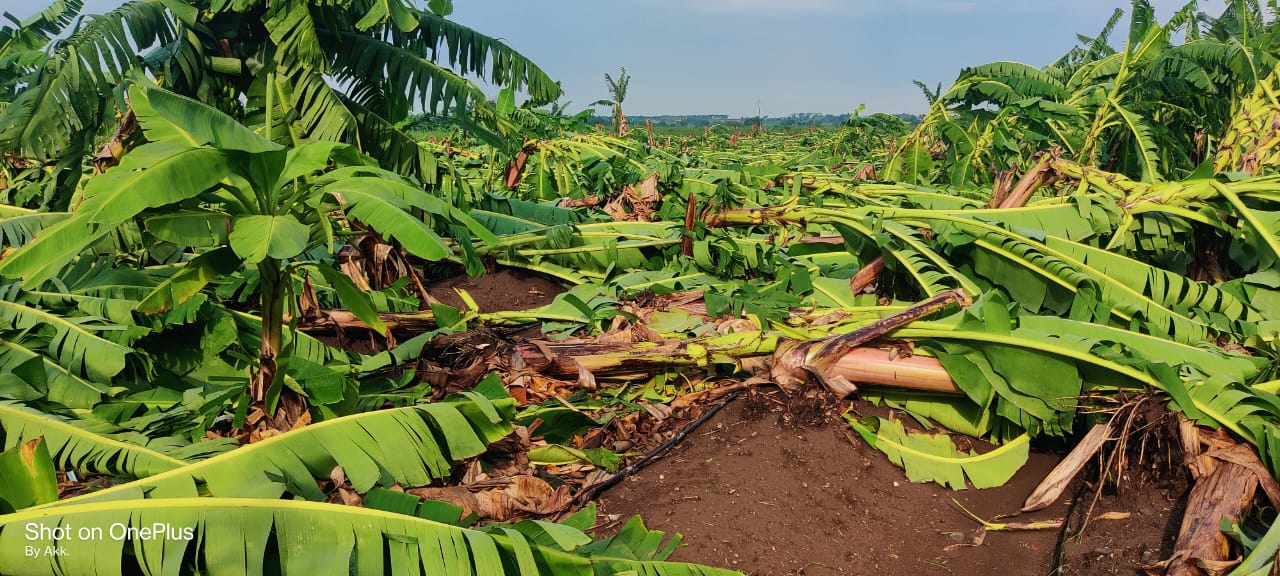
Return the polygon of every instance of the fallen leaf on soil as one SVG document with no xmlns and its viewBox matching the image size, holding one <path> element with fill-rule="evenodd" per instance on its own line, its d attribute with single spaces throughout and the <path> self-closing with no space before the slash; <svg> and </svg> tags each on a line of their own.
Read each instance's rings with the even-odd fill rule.
<svg viewBox="0 0 1280 576">
<path fill-rule="evenodd" d="M 975 547 L 980 546 L 984 543 L 987 532 L 985 528 L 980 527 L 971 530 L 969 539 L 965 542 L 950 545 L 945 547 L 943 551 L 950 552 L 967 547 Z"/>
<path fill-rule="evenodd" d="M 643 409 L 657 420 L 660 421 L 664 420 L 670 417 L 672 413 L 672 408 L 664 404 L 655 404 L 646 402 L 639 404 Z"/>
<path fill-rule="evenodd" d="M 1053 469 L 1027 499 L 1022 508 L 1022 512 L 1030 512 L 1044 509 L 1056 502 L 1076 476 L 1101 448 L 1110 435 L 1111 423 L 1096 424 L 1077 445 L 1066 458 Z"/>
<path fill-rule="evenodd" d="M 1113 521 L 1128 520 L 1132 515 L 1132 513 L 1126 512 L 1108 512 L 1094 517 L 1095 520 L 1104 520 Z"/>
<path fill-rule="evenodd" d="M 588 390 L 595 390 L 598 388 L 595 377 L 587 368 L 575 360 L 574 363 L 577 367 L 578 377 L 578 385 L 582 388 Z"/>
<path fill-rule="evenodd" d="M 505 487 L 473 492 L 464 487 L 429 487 L 408 489 L 408 493 L 423 498 L 447 502 L 462 507 L 466 516 L 474 512 L 482 519 L 505 521 L 518 516 L 548 516 L 560 513 L 569 507 L 573 499 L 568 486 L 551 487 L 546 481 L 528 474 L 507 479 L 508 483 Z"/>
<path fill-rule="evenodd" d="M 636 185 L 627 184 L 623 186 L 621 193 L 605 205 L 602 209 L 616 221 L 651 221 L 654 210 L 653 206 L 661 200 L 661 194 L 658 190 L 658 174 L 654 173 Z"/>
</svg>

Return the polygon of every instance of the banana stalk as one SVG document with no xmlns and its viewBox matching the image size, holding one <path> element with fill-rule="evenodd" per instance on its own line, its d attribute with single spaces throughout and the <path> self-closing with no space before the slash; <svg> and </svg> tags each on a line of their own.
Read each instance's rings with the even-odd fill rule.
<svg viewBox="0 0 1280 576">
<path fill-rule="evenodd" d="M 950 291 L 890 316 L 867 323 L 850 331 L 811 339 L 784 340 L 774 331 L 746 331 L 695 340 L 670 339 L 662 342 L 612 343 L 593 342 L 525 343 L 514 348 L 516 363 L 553 377 L 574 378 L 584 370 L 596 377 L 626 379 L 647 377 L 657 371 L 706 367 L 717 364 L 743 367 L 744 359 L 772 355 L 771 379 L 785 389 L 798 389 L 803 383 L 806 370 L 834 391 L 846 395 L 856 390 L 852 382 L 913 390 L 957 394 L 961 392 L 937 359 L 918 356 L 899 356 L 892 350 L 866 346 L 871 341 L 907 324 L 956 304 L 967 306 L 970 301 L 962 291 Z"/>
<path fill-rule="evenodd" d="M 522 311 L 503 311 L 487 313 L 475 313 L 469 311 L 463 315 L 463 323 L 503 327 L 513 327 L 524 326 L 545 321 L 562 322 L 582 322 L 581 317 L 553 314 L 534 309 Z M 322 333 L 334 331 L 370 331 L 371 327 L 347 310 L 334 309 L 321 311 L 318 319 L 299 321 L 297 327 L 299 331 L 310 333 Z M 439 327 L 431 310 L 406 313 L 379 313 L 379 317 L 387 328 L 395 332 L 410 333 L 419 333 L 429 331 Z"/>
<path fill-rule="evenodd" d="M 300 320 L 297 325 L 298 330 L 309 333 L 322 333 L 336 330 L 341 332 L 352 331 L 368 331 L 372 328 L 348 310 L 333 309 L 319 311 L 318 318 L 307 320 Z M 379 313 L 378 315 L 388 329 L 394 332 L 425 332 L 436 328 L 436 322 L 433 314 L 429 310 L 410 313 Z"/>
<path fill-rule="evenodd" d="M 577 378 L 580 368 L 601 379 L 642 379 L 660 371 L 707 367 L 714 364 L 744 365 L 744 360 L 769 357 L 778 351 L 779 336 L 764 332 L 745 332 L 696 341 L 669 340 L 662 343 L 530 343 L 518 345 L 513 353 L 527 366 L 549 376 L 568 379 Z M 893 348 L 863 347 L 851 350 L 833 361 L 825 370 L 834 377 L 864 385 L 949 394 L 962 393 L 940 362 L 932 357 L 899 355 Z"/>
<path fill-rule="evenodd" d="M 1184 457 L 1195 482 L 1190 492 L 1173 554 L 1168 559 L 1146 568 L 1150 572 L 1161 571 L 1167 575 L 1188 575 L 1209 572 L 1224 572 L 1241 562 L 1231 554 L 1231 542 L 1221 529 L 1224 520 L 1237 525 L 1252 507 L 1257 491 L 1261 487 L 1273 506 L 1280 495 L 1280 488 L 1252 449 L 1236 441 L 1221 431 L 1201 428 L 1183 417 L 1179 427 Z"/>
<path fill-rule="evenodd" d="M 785 389 L 799 387 L 804 381 L 804 372 L 812 374 L 827 388 L 843 396 L 857 391 L 852 382 L 834 370 L 846 355 L 887 333 L 956 304 L 965 308 L 973 302 L 963 291 L 953 290 L 937 295 L 896 314 L 878 320 L 850 332 L 802 342 L 790 341 L 784 343 L 775 353 L 774 364 L 771 373 L 773 380 Z"/>
<path fill-rule="evenodd" d="M 867 385 L 946 394 L 963 394 L 955 382 L 936 358 L 916 355 L 907 356 L 899 355 L 896 350 L 874 347 L 855 348 L 837 358 L 828 368 L 829 373 L 848 382 Z"/>
<path fill-rule="evenodd" d="M 1001 208 L 1016 208 L 1025 206 L 1036 190 L 1058 179 L 1058 175 L 1053 172 L 1052 165 L 1061 153 L 1061 149 L 1055 148 L 1043 154 L 1034 166 L 1026 172 L 1009 193 L 996 207 Z"/>
<path fill-rule="evenodd" d="M 597 377 L 624 379 L 647 377 L 658 371 L 685 368 L 705 367 L 715 364 L 739 364 L 743 358 L 769 355 L 777 349 L 779 338 L 778 334 L 762 331 L 747 331 L 696 340 L 669 339 L 663 342 L 598 343 L 594 342 L 536 342 L 517 345 L 514 355 L 525 365 L 549 376 L 569 378 L 576 378 L 581 367 Z"/>
</svg>

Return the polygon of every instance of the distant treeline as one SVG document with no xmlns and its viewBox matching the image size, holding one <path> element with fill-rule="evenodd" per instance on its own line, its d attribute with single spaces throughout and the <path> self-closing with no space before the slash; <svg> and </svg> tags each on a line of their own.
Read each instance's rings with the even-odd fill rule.
<svg viewBox="0 0 1280 576">
<path fill-rule="evenodd" d="M 656 116 L 628 115 L 628 122 L 633 128 L 644 127 L 646 120 L 651 120 L 656 128 L 672 129 L 687 128 L 703 128 L 711 126 L 742 127 L 747 128 L 757 125 L 768 128 L 806 127 L 810 126 L 829 127 L 853 126 L 849 122 L 853 114 L 798 113 L 783 117 L 754 117 L 732 118 L 727 115 L 710 114 L 698 115 L 660 115 Z M 430 135 L 442 136 L 457 126 L 452 118 L 419 113 L 410 116 L 398 127 L 421 138 Z M 871 121 L 884 124 L 883 120 L 876 121 L 872 119 L 897 118 L 912 128 L 924 118 L 919 115 L 902 113 L 898 114 L 875 113 L 869 116 L 860 116 L 857 124 Z M 607 116 L 591 115 L 583 119 L 587 126 L 596 125 L 610 126 L 613 121 Z"/>
<path fill-rule="evenodd" d="M 842 126 L 849 120 L 851 114 L 798 113 L 783 117 L 753 117 L 731 118 L 727 115 L 708 114 L 704 115 L 668 115 L 650 116 L 628 115 L 628 122 L 634 126 L 641 126 L 647 121 L 652 121 L 655 127 L 702 127 L 714 125 L 743 126 L 760 125 L 767 128 L 774 127 L 815 126 Z M 917 114 L 892 114 L 911 125 L 919 123 L 923 117 Z M 587 121 L 591 123 L 609 125 L 612 120 L 607 116 L 593 116 Z"/>
</svg>

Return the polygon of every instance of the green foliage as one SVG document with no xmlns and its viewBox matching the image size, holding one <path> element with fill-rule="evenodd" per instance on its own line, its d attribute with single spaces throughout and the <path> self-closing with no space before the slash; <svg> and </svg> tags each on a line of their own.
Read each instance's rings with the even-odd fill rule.
<svg viewBox="0 0 1280 576">
<path fill-rule="evenodd" d="M 611 134 L 591 127 L 590 109 L 570 116 L 554 82 L 506 45 L 447 20 L 453 3 L 392 0 L 321 6 L 294 2 L 136 0 L 54 42 L 82 7 L 68 0 L 16 27 L 0 27 L 0 249 L 0 443 L 9 455 L 43 437 L 48 467 L 118 478 L 111 488 L 57 503 L 4 483 L 42 469 L 26 464 L 0 476 L 0 498 L 18 512 L 0 517 L 0 543 L 19 537 L 23 523 L 164 522 L 192 528 L 202 547 L 83 543 L 77 553 L 111 570 L 218 571 L 224 558 L 249 569 L 484 571 L 498 573 L 719 573 L 665 561 L 676 545 L 634 521 L 598 543 L 580 533 L 592 519 L 477 526 L 456 508 L 385 489 L 443 483 L 519 425 L 537 427 L 547 443 L 526 454 L 533 466 L 581 464 L 612 470 L 630 456 L 573 444 L 635 398 L 668 403 L 682 390 L 671 373 L 583 405 L 610 407 L 596 414 L 559 403 L 517 409 L 495 376 L 464 395 L 430 403 L 431 382 L 406 369 L 434 337 L 477 326 L 538 326 L 550 339 L 590 336 L 641 321 L 663 338 L 699 339 L 670 365 L 700 367 L 714 378 L 743 376 L 741 358 L 770 352 L 783 337 L 807 339 L 861 328 L 923 298 L 957 289 L 976 301 L 965 310 L 905 326 L 888 336 L 938 360 L 961 392 L 950 398 L 882 391 L 877 397 L 922 422 L 993 440 L 999 449 L 963 455 L 946 436 L 909 434 L 899 421 L 848 418 L 861 437 L 905 467 L 909 478 L 955 487 L 999 485 L 1022 464 L 1033 436 L 1068 437 L 1097 398 L 1153 392 L 1200 425 L 1220 427 L 1253 445 L 1270 470 L 1280 469 L 1275 318 L 1280 312 L 1280 196 L 1268 139 L 1277 108 L 1274 31 L 1255 3 L 1237 2 L 1213 19 L 1189 6 L 1162 23 L 1146 1 L 1135 2 L 1126 29 L 1120 12 L 1049 67 L 999 62 L 964 69 L 949 90 L 923 88 L 931 110 L 920 122 L 860 111 L 836 130 L 728 122 L 696 130 L 624 130 L 627 75 L 607 76 L 616 123 Z M 460 290 L 461 307 L 418 301 L 417 281 L 459 265 L 477 275 L 492 265 L 516 266 L 576 285 L 540 309 L 490 311 Z M 317 321 L 316 308 L 345 308 L 390 349 L 367 357 L 330 346 L 298 328 Z M 245 446 L 203 439 L 243 429 L 252 408 L 271 413 L 282 397 L 307 401 L 310 424 Z M 368 278 L 346 244 L 422 273 L 364 290 Z M 318 504 L 336 468 L 366 497 L 364 509 Z M 696 290 L 713 322 L 678 305 L 656 312 L 630 302 Z M 394 346 L 389 311 L 436 325 Z M 1034 194 L 1000 209 L 1021 173 L 1043 169 Z M 118 158 L 100 158 L 88 179 L 86 156 L 106 140 Z M 141 129 L 114 137 L 113 105 Z M 467 76 L 503 86 L 491 103 Z"/>
<path fill-rule="evenodd" d="M 962 454 L 957 451 L 951 439 L 945 435 L 912 434 L 906 432 L 901 422 L 876 418 L 858 419 L 846 414 L 849 423 L 869 445 L 885 453 L 892 462 L 904 467 L 909 480 L 916 482 L 933 482 L 955 489 L 965 489 L 966 479 L 979 489 L 1001 486 L 1011 478 L 1027 460 L 1029 453 L 1029 436 L 1024 435 L 984 454 Z"/>
<path fill-rule="evenodd" d="M 948 183 L 955 186 L 990 185 L 994 176 L 986 167 L 1005 170 L 1029 167 L 1036 152 L 1057 146 L 1081 162 L 1147 181 L 1156 181 L 1166 174 L 1176 179 L 1191 175 L 1207 156 L 1204 136 L 1223 134 L 1240 102 L 1277 62 L 1271 26 L 1260 15 L 1248 19 L 1249 24 L 1239 26 L 1233 1 L 1218 18 L 1181 10 L 1164 24 L 1157 21 L 1149 2 L 1134 2 L 1125 44 L 1119 50 L 1109 43 L 1124 14 L 1118 9 L 1097 36 L 1078 35 L 1080 43 L 1043 70 L 1017 62 L 999 62 L 963 69 L 953 86 L 931 103 L 931 110 L 912 136 L 902 141 L 888 163 L 887 178 L 901 181 Z M 922 150 L 929 149 L 946 159 L 940 166 L 924 162 Z M 1181 45 L 1171 41 L 1182 30 Z"/>
<path fill-rule="evenodd" d="M 590 538 L 574 527 L 527 520 L 509 527 L 498 526 L 482 530 L 467 529 L 421 518 L 374 509 L 300 501 L 191 497 L 152 501 L 122 500 L 65 505 L 54 510 L 0 516 L 0 546 L 62 546 L 72 560 L 64 569 L 78 571 L 98 570 L 110 575 L 133 571 L 207 571 L 214 574 L 277 569 L 283 572 L 349 573 L 512 574 L 598 575 L 648 573 L 699 576 L 731 575 L 737 572 L 664 561 L 678 543 L 678 537 L 662 548 L 663 533 L 647 531 L 637 519 L 611 538 L 583 547 Z M 106 529 L 114 524 L 132 531 L 162 525 L 169 527 L 162 538 L 141 540 L 130 549 L 118 538 L 56 540 L 43 535 L 65 526 Z M 7 568 L 21 573 L 49 571 L 55 567 L 51 558 L 17 558 Z M 29 539 L 24 526 L 31 521 L 47 529 L 38 539 Z"/>
<path fill-rule="evenodd" d="M 12 450 L 36 439 L 43 438 L 46 449 L 61 470 L 77 470 L 82 472 L 110 474 L 125 477 L 145 477 L 175 469 L 187 464 L 183 459 L 148 447 L 96 432 L 80 423 L 8 402 L 0 403 L 0 431 L 3 435 L 5 450 Z"/>
<path fill-rule="evenodd" d="M 54 466 L 47 447 L 42 438 L 38 438 L 0 453 L 0 514 L 4 514 L 39 504 L 43 504 L 55 501 L 58 496 L 57 479 Z"/>
<path fill-rule="evenodd" d="M 323 502 L 325 494 L 314 484 L 316 479 L 327 478 L 335 466 L 341 466 L 354 489 L 363 494 L 376 485 L 422 486 L 450 475 L 453 463 L 483 453 L 488 445 L 511 432 L 512 403 L 492 382 L 481 390 L 496 397 L 492 400 L 477 392 L 467 392 L 464 396 L 441 402 L 366 413 L 330 419 L 203 460 L 144 476 L 138 480 L 82 496 L 74 501 L 91 501 L 118 498 L 176 498 L 205 494 L 223 498 L 277 498 L 287 492 L 299 497 Z M 73 500 L 62 500 L 59 507 Z"/>
<path fill-rule="evenodd" d="M 158 79 L 163 87 L 199 100 L 235 118 L 273 141 L 296 143 L 313 139 L 368 144 L 360 149 L 375 156 L 384 167 L 424 180 L 435 159 L 405 156 L 405 146 L 416 146 L 393 126 L 406 118 L 413 104 L 434 111 L 460 111 L 483 99 L 478 87 L 462 75 L 472 75 L 497 85 L 526 91 L 537 103 L 554 101 L 561 89 L 537 66 L 504 43 L 447 19 L 452 5 L 435 1 L 425 10 L 401 0 L 323 6 L 297 2 L 179 0 L 137 0 L 92 18 L 46 52 L 39 52 L 70 23 L 83 6 L 80 2 L 60 2 L 17 28 L 0 27 L 0 41 L 7 80 L 0 92 L 8 105 L 0 115 L 0 150 L 35 159 L 71 158 L 76 167 L 95 143 L 81 135 L 100 133 L 111 118 L 112 90 L 128 76 L 144 73 Z M 339 79 L 335 85 L 325 82 L 325 76 Z"/>
<path fill-rule="evenodd" d="M 856 158 L 873 158 L 893 146 L 895 142 L 908 134 L 912 125 L 899 117 L 879 112 L 863 118 L 856 111 L 844 124 L 838 139 L 841 152 Z"/>
<path fill-rule="evenodd" d="M 187 265 L 136 300 L 137 311 L 154 314 L 184 307 L 211 282 L 243 270 L 257 270 L 259 298 L 264 314 L 259 342 L 264 376 L 276 395 L 284 382 L 272 371 L 276 356 L 285 351 L 283 337 L 284 300 L 295 268 L 281 263 L 301 258 L 308 249 L 325 245 L 335 234 L 329 214 L 340 209 L 385 238 L 401 242 L 410 253 L 435 261 L 452 253 L 423 217 L 463 226 L 482 240 L 496 241 L 496 237 L 464 213 L 399 176 L 376 167 L 344 145 L 315 141 L 290 149 L 263 138 L 216 110 L 160 89 L 134 85 L 130 97 L 149 142 L 128 155 L 122 165 L 91 181 L 81 205 L 70 218 L 59 221 L 0 263 L 0 275 L 24 279 L 24 285 L 34 289 L 54 277 L 89 248 L 140 216 L 163 239 L 190 242 Z M 113 326 L 68 322 L 57 316 L 13 302 L 0 302 L 0 317 L 15 330 L 27 330 L 40 323 L 53 330 L 47 345 L 61 366 L 92 381 L 104 381 L 122 372 L 135 332 L 124 331 L 112 341 L 96 334 Z M 371 321 L 373 305 L 366 294 L 341 286 L 348 305 Z M 177 234 L 173 224 L 194 222 L 212 223 Z M 86 408 L 84 399 L 69 405 Z"/>
</svg>

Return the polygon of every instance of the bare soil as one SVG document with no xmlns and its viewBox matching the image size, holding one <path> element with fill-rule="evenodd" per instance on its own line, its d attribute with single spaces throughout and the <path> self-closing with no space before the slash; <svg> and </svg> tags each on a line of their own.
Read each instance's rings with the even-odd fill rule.
<svg viewBox="0 0 1280 576">
<path fill-rule="evenodd" d="M 1132 490 L 1120 496 L 1104 494 L 1093 509 L 1095 515 L 1111 511 L 1131 513 L 1127 520 L 1094 520 L 1081 538 L 1064 541 L 1058 562 L 1060 531 L 988 532 L 978 546 L 957 546 L 972 541 L 977 523 L 962 512 L 955 502 L 988 521 L 1017 513 L 1024 500 L 1060 459 L 1059 455 L 1034 451 L 1027 465 L 1006 485 L 995 489 L 954 491 L 932 484 L 912 484 L 884 455 L 861 442 L 836 414 L 840 407 L 812 399 L 784 403 L 774 394 L 763 393 L 741 399 L 715 416 L 664 458 L 600 497 L 602 513 L 624 519 L 639 513 L 651 528 L 684 534 L 686 546 L 675 552 L 674 560 L 712 564 L 764 575 L 915 574 L 980 574 L 1039 575 L 1052 573 L 1057 565 L 1066 574 L 1138 574 L 1139 563 L 1156 561 L 1167 551 L 1178 526 L 1177 504 L 1185 488 Z M 1071 498 L 1079 500 L 1073 512 L 1082 517 L 1094 500 L 1088 488 L 1064 495 L 1063 501 L 1046 510 L 1015 518 L 1021 522 L 1067 517 Z M 856 407 L 862 413 L 878 412 L 864 403 Z"/>
<path fill-rule="evenodd" d="M 513 268 L 496 268 L 474 278 L 462 275 L 428 283 L 426 287 L 428 294 L 446 304 L 460 308 L 466 307 L 454 288 L 463 289 L 474 298 L 484 312 L 528 310 L 549 304 L 565 289 L 558 284 L 540 275 Z"/>
<path fill-rule="evenodd" d="M 1179 526 L 1188 485 L 1179 460 L 1148 465 L 1133 459 L 1121 492 L 1107 486 L 1098 497 L 1097 486 L 1079 481 L 1052 507 L 1032 514 L 1016 515 L 1026 497 L 1062 457 L 1051 451 L 1033 451 L 1028 463 L 1006 486 L 985 490 L 952 491 L 934 484 L 914 484 L 881 453 L 863 443 L 838 414 L 847 404 L 819 398 L 786 400 L 778 391 L 750 393 L 718 413 L 671 452 L 599 497 L 603 523 L 598 535 L 608 535 L 634 514 L 640 514 L 650 528 L 684 534 L 684 545 L 672 559 L 732 568 L 759 575 L 1046 575 L 1141 574 L 1140 566 L 1168 557 Z M 523 310 L 548 304 L 564 289 L 546 278 L 516 269 L 497 268 L 478 278 L 455 277 L 427 284 L 429 294 L 450 305 L 463 305 L 453 288 L 466 289 L 484 311 Z M 1028 521 L 1067 518 L 1066 531 L 989 532 L 974 546 L 977 525 L 956 503 L 988 521 Z M 888 416 L 888 411 L 856 400 L 853 405 L 858 414 Z M 1128 513 L 1127 519 L 1084 521 L 1109 512 Z M 668 422 L 667 430 L 683 428 L 688 422 Z"/>
<path fill-rule="evenodd" d="M 1064 536 L 1060 564 L 1062 575 L 1139 574 L 1141 566 L 1159 561 L 1171 556 L 1184 512 L 1190 481 L 1180 450 L 1169 445 L 1177 436 L 1177 418 L 1165 406 L 1165 402 L 1148 398 L 1137 402 L 1131 410 L 1115 419 L 1128 424 L 1127 440 L 1119 453 L 1115 450 L 1103 454 L 1099 465 L 1110 472 L 1107 476 L 1120 482 L 1109 482 L 1098 491 L 1093 484 L 1077 486 L 1078 495 Z M 1121 522 L 1088 520 L 1109 513 L 1128 513 L 1130 518 Z M 1095 478 L 1099 475 L 1095 469 L 1091 477 Z"/>
</svg>

